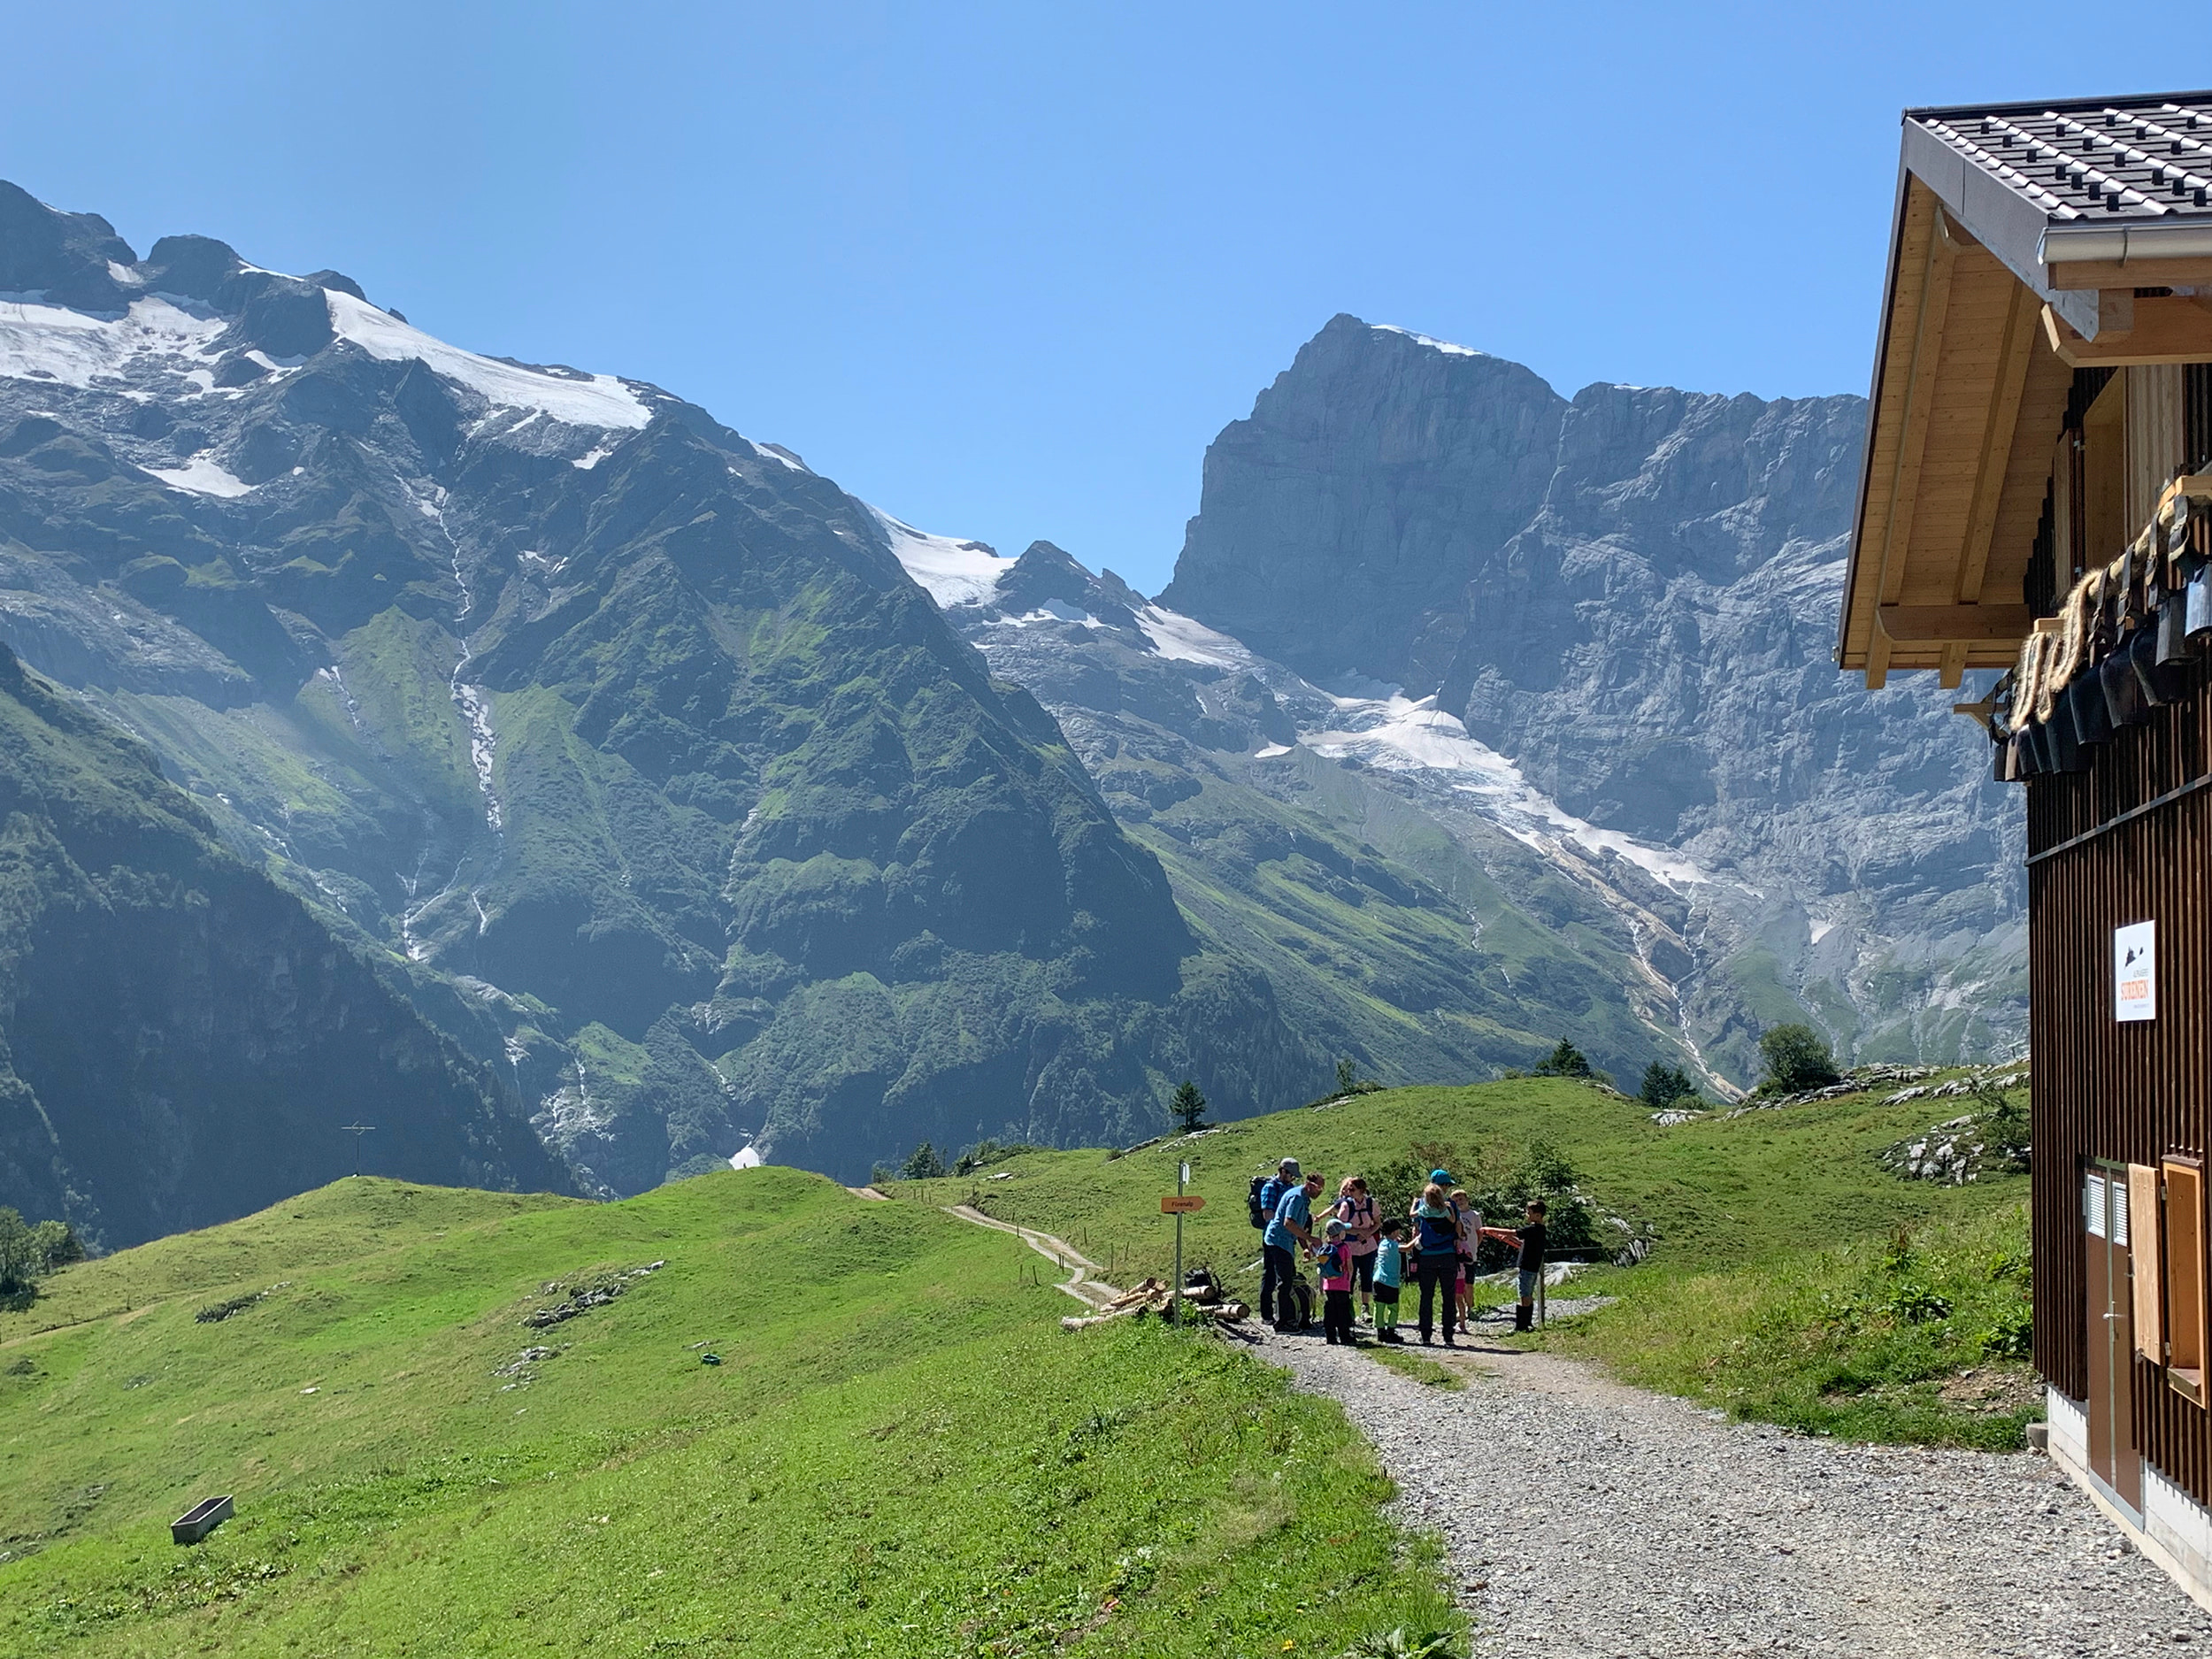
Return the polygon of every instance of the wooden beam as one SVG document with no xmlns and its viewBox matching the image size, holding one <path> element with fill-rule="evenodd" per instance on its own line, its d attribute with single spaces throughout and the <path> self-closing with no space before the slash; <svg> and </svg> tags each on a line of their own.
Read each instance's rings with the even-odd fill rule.
<svg viewBox="0 0 2212 1659">
<path fill-rule="evenodd" d="M 2032 631 L 2035 618 L 2025 604 L 1962 605 L 1882 605 L 1876 612 L 1879 627 L 1887 639 L 1896 645 L 1962 645 L 1970 643 L 2017 641 Z"/>
<path fill-rule="evenodd" d="M 2129 295 L 2127 307 L 2113 306 L 2116 315 L 2131 309 L 2131 326 L 2102 328 L 2095 341 L 2085 340 L 2046 304 L 2041 313 L 2045 332 L 2053 349 L 2072 367 L 2148 365 L 2212 361 L 2212 312 L 2192 297 L 2177 296 L 2137 299 Z"/>
<path fill-rule="evenodd" d="M 1898 455 L 1885 523 L 1875 593 L 1877 607 L 1893 606 L 1901 591 L 1934 389 L 1958 249 L 1941 206 L 1934 207 L 1925 272 L 1916 315 Z M 1866 684 L 1872 690 L 1886 685 L 1891 637 L 1878 625 L 1869 641 Z"/>
<path fill-rule="evenodd" d="M 1969 648 L 1965 642 L 1952 641 L 1945 645 L 1938 665 L 1939 687 L 1943 689 L 1957 689 L 1962 686 L 1963 674 L 1967 665 Z"/>
<path fill-rule="evenodd" d="M 2212 282 L 2212 258 L 2194 257 L 2118 261 L 2070 261 L 2047 266 L 2051 290 L 2072 290 L 2169 286 L 2192 286 Z"/>
<path fill-rule="evenodd" d="M 2014 435 L 2032 354 L 2042 348 L 2038 334 L 2039 309 L 2031 291 L 2016 282 L 2010 285 L 2010 299 L 1975 476 L 1955 595 L 1961 603 L 1975 603 L 1980 599 L 1993 534 L 2008 478 Z"/>
</svg>

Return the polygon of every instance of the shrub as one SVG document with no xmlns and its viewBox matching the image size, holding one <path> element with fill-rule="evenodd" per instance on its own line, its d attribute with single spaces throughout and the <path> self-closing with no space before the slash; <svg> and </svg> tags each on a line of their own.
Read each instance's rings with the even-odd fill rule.
<svg viewBox="0 0 2212 1659">
<path fill-rule="evenodd" d="M 1931 1323 L 1948 1318 L 1952 1311 L 1952 1302 L 1925 1285 L 1909 1280 L 1899 1284 L 1881 1310 L 1907 1323 L 1916 1325 Z"/>
<path fill-rule="evenodd" d="M 1335 1093 L 1339 1095 L 1379 1092 L 1384 1086 L 1376 1079 L 1358 1077 L 1355 1061 L 1348 1057 L 1337 1060 L 1335 1069 Z"/>
<path fill-rule="evenodd" d="M 1440 1142 L 1416 1142 L 1397 1157 L 1365 1174 L 1379 1216 L 1403 1216 L 1417 1198 L 1432 1168 L 1448 1168 L 1489 1225 L 1517 1226 L 1525 1203 L 1535 1197 L 1546 1200 L 1548 1247 L 1554 1255 L 1609 1254 L 1619 1240 L 1601 1235 L 1601 1219 L 1577 1191 L 1580 1175 L 1570 1160 L 1551 1144 L 1540 1139 L 1528 1141 L 1517 1158 L 1502 1147 L 1481 1151 Z M 1507 1256 L 1507 1248 L 1492 1240 L 1479 1248 L 1478 1265 L 1493 1271 Z"/>
<path fill-rule="evenodd" d="M 1974 1116 L 1982 1139 L 1982 1167 L 2027 1172 L 2031 1156 L 2031 1133 L 2029 1112 L 2008 1094 L 1985 1084 L 1978 1084 L 1972 1091 L 1981 1110 Z"/>
<path fill-rule="evenodd" d="M 955 1164 L 955 1173 L 964 1176 L 979 1170 L 1018 1156 L 1049 1149 L 1031 1143 L 1022 1142 L 1002 1144 L 987 1138 L 962 1155 Z"/>
<path fill-rule="evenodd" d="M 28 1225 L 15 1209 L 0 1207 L 0 1310 L 17 1310 L 28 1307 L 39 1294 L 36 1281 L 63 1266 L 84 1259 L 87 1251 L 67 1224 L 51 1219 Z"/>
<path fill-rule="evenodd" d="M 2029 1356 L 2032 1348 L 2032 1319 L 2031 1308 L 2022 1305 L 2001 1310 L 1978 1340 L 1984 1355 L 1996 1357 L 2023 1358 Z"/>
<path fill-rule="evenodd" d="M 1837 1082 L 1840 1077 L 1828 1043 L 1809 1026 L 1802 1024 L 1786 1024 L 1770 1028 L 1760 1040 L 1760 1048 L 1767 1071 L 1762 1086 L 1770 1083 L 1782 1093 L 1796 1093 Z"/>
</svg>

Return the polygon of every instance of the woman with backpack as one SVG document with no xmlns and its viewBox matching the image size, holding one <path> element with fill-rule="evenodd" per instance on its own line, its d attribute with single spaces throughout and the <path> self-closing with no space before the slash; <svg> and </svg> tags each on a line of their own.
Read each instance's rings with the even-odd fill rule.
<svg viewBox="0 0 2212 1659">
<path fill-rule="evenodd" d="M 1353 1175 L 1343 1178 L 1331 1215 L 1345 1224 L 1347 1245 L 1363 1317 L 1372 1323 L 1372 1291 L 1377 1248 L 1379 1235 L 1377 1210 L 1363 1178 Z"/>
</svg>

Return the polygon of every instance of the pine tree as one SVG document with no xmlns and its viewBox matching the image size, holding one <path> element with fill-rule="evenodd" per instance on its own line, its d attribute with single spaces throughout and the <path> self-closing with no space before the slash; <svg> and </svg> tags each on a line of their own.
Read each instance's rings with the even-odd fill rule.
<svg viewBox="0 0 2212 1659">
<path fill-rule="evenodd" d="M 931 1141 L 924 1141 L 906 1159 L 901 1170 L 902 1178 L 911 1179 L 941 1177 L 946 1173 L 946 1165 Z"/>
<path fill-rule="evenodd" d="M 1655 1110 L 1666 1110 L 1683 1101 L 1702 1104 L 1695 1083 L 1681 1067 L 1655 1061 L 1646 1068 L 1640 1090 L 1640 1098 L 1645 1105 Z"/>
<path fill-rule="evenodd" d="M 1535 1070 L 1537 1075 L 1586 1079 L 1592 1075 L 1592 1068 L 1586 1056 L 1569 1040 L 1563 1038 L 1552 1052 Z"/>
<path fill-rule="evenodd" d="M 1192 1133 L 1203 1126 L 1203 1118 L 1209 1102 L 1191 1079 L 1186 1079 L 1179 1085 L 1171 1100 L 1169 1109 L 1184 1133 Z"/>
</svg>

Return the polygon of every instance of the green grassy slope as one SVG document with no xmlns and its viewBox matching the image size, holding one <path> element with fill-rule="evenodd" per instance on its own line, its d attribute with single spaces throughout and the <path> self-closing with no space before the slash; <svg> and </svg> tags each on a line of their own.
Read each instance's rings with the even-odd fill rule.
<svg viewBox="0 0 2212 1659">
<path fill-rule="evenodd" d="M 1388 1486 L 1336 1410 L 1210 1340 L 1131 1326 L 1065 1336 L 1056 1323 L 1071 1303 L 1038 1279 L 1021 1245 L 915 1204 L 863 1203 L 819 1178 L 774 1169 L 705 1177 L 611 1206 L 347 1180 L 243 1221 L 65 1270 L 28 1313 L 0 1317 L 0 1650 L 12 1654 L 496 1654 L 528 1652 L 1246 1654 L 1337 1651 L 1363 1631 L 1449 1620 L 1430 1563 L 1379 1516 Z M 616 1301 L 542 1331 L 519 1323 L 569 1290 L 660 1261 Z M 239 1517 L 192 1551 L 171 1545 L 165 1524 L 195 1498 L 234 1492 Z M 218 1323 L 195 1313 L 257 1290 L 267 1294 Z M 556 1352 L 511 1371 L 529 1345 Z"/>
<path fill-rule="evenodd" d="M 1877 1438 L 2013 1446 L 2037 1405 L 2020 1362 L 1984 1352 L 1991 1332 L 2025 1315 L 2025 1178 L 2001 1175 L 1957 1189 L 1894 1178 L 1874 1160 L 1878 1151 L 1959 1109 L 1926 1099 L 1887 1107 L 1870 1094 L 1659 1127 L 1640 1103 L 1570 1080 L 1529 1079 L 1460 1088 L 1406 1088 L 1248 1120 L 1111 1158 L 1098 1151 L 1028 1154 L 968 1177 L 895 1187 L 936 1202 L 969 1199 L 995 1216 L 1059 1233 L 1125 1278 L 1168 1271 L 1174 1225 L 1156 1209 L 1184 1159 L 1209 1207 L 1186 1224 L 1186 1263 L 1206 1263 L 1248 1293 L 1256 1288 L 1258 1243 L 1243 1203 L 1249 1179 L 1287 1154 L 1328 1178 L 1376 1171 L 1418 1145 L 1459 1162 L 1509 1169 L 1540 1139 L 1574 1164 L 1583 1191 L 1608 1210 L 1655 1226 L 1658 1246 L 1641 1266 L 1589 1271 L 1575 1286 L 1618 1297 L 1617 1305 L 1557 1328 L 1545 1340 L 1608 1363 L 1632 1379 L 1804 1428 Z M 1947 1317 L 1909 1294 L 1917 1287 L 1951 1305 Z"/>
</svg>

